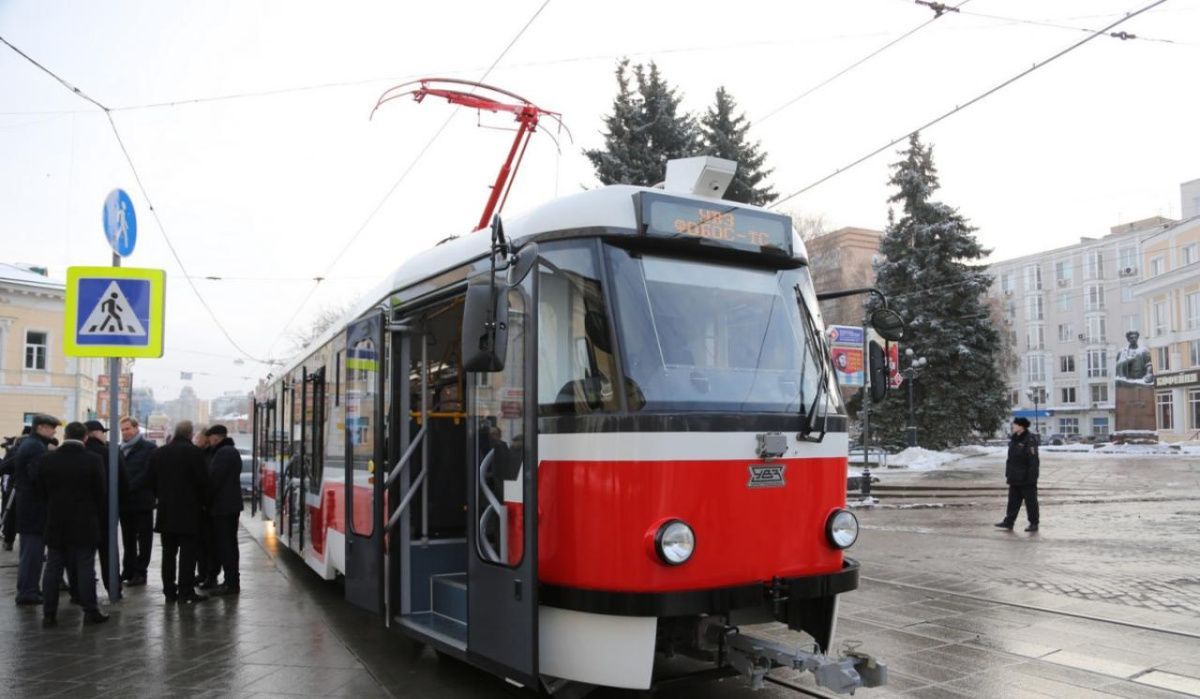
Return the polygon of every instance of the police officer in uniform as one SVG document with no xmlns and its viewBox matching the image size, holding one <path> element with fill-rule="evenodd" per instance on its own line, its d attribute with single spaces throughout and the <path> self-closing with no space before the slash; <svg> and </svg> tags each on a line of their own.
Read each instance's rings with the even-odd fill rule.
<svg viewBox="0 0 1200 699">
<path fill-rule="evenodd" d="M 1006 516 L 996 527 L 1012 531 L 1023 501 L 1029 523 L 1026 532 L 1037 532 L 1039 525 L 1039 507 L 1037 499 L 1037 484 L 1040 466 L 1038 436 L 1029 430 L 1030 421 L 1023 417 L 1017 417 L 1013 423 L 1006 465 L 1006 479 L 1009 486 L 1009 495 Z"/>
</svg>

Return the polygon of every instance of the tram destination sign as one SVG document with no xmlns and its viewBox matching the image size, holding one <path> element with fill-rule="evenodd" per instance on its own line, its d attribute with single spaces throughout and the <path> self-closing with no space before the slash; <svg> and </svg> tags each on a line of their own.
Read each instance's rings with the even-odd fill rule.
<svg viewBox="0 0 1200 699">
<path fill-rule="evenodd" d="M 707 243 L 744 251 L 789 257 L 793 255 L 791 222 L 787 216 L 743 208 L 721 202 L 705 202 L 646 192 L 638 193 L 639 226 L 643 234 L 654 237 L 678 239 L 694 238 Z"/>
</svg>

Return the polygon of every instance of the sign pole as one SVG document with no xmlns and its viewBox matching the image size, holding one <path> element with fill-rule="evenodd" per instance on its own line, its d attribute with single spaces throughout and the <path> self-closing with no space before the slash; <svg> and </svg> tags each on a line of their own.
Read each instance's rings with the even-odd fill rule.
<svg viewBox="0 0 1200 699">
<path fill-rule="evenodd" d="M 118 499 L 120 457 L 119 440 L 119 400 L 120 392 L 119 383 L 121 358 L 111 356 L 108 360 L 109 366 L 109 437 L 108 508 L 108 569 L 102 573 L 108 577 L 109 602 L 116 602 L 120 600 L 119 562 L 117 536 L 119 497 Z M 120 257 L 115 251 L 112 256 L 112 267 L 120 267 Z"/>
</svg>

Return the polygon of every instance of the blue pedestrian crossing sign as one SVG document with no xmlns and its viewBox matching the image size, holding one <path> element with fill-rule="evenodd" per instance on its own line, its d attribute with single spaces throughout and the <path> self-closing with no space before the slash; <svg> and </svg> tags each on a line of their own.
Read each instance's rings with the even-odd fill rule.
<svg viewBox="0 0 1200 699">
<path fill-rule="evenodd" d="M 128 257 L 133 251 L 137 238 L 137 225 L 136 216 L 132 202 L 127 193 L 121 189 L 115 189 L 105 198 L 102 220 L 106 238 L 116 254 L 122 257 Z"/>
<path fill-rule="evenodd" d="M 161 357 L 163 352 L 163 324 L 165 305 L 165 274 L 164 270 L 115 267 L 70 267 L 67 271 L 64 350 L 68 356 L 85 357 L 123 357 L 154 358 Z"/>
</svg>

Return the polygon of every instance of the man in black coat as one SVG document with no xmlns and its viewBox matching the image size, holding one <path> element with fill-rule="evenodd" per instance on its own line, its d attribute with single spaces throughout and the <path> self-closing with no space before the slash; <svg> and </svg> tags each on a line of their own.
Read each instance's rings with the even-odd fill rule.
<svg viewBox="0 0 1200 699">
<path fill-rule="evenodd" d="M 1039 507 L 1037 499 L 1037 484 L 1040 464 L 1038 438 L 1036 434 L 1029 431 L 1029 420 L 1023 417 L 1017 417 L 1013 423 L 1006 465 L 1006 479 L 1009 486 L 1008 504 L 1005 519 L 994 526 L 1012 531 L 1023 501 L 1024 501 L 1029 525 L 1024 531 L 1037 533 L 1039 525 Z"/>
<path fill-rule="evenodd" d="M 241 456 L 228 434 L 225 426 L 218 424 L 210 427 L 206 432 L 213 450 L 208 469 L 208 509 L 212 522 L 214 541 L 217 557 L 224 571 L 224 583 L 212 591 L 213 595 L 234 594 L 240 593 L 239 555 L 237 542 L 238 522 L 243 505 L 240 486 Z"/>
<path fill-rule="evenodd" d="M 84 623 L 103 623 L 109 618 L 99 610 L 94 576 L 96 548 L 98 542 L 99 520 L 105 497 L 104 471 L 101 459 L 87 450 L 83 442 L 86 436 L 86 426 L 79 422 L 70 422 L 65 429 L 65 441 L 58 449 L 42 458 L 34 488 L 46 505 L 45 542 L 48 553 L 42 584 L 44 592 L 43 626 L 56 626 L 59 591 L 58 583 L 66 566 L 74 567 L 78 590 L 78 599 L 84 611 Z"/>
<path fill-rule="evenodd" d="M 162 569 L 163 589 L 168 603 L 191 604 L 203 600 L 195 591 L 195 564 L 202 503 L 206 492 L 208 475 L 203 451 L 192 443 L 194 427 L 190 421 L 181 421 L 176 426 L 173 440 L 150 455 L 148 481 L 158 500 L 158 515 L 155 529 L 159 532 L 163 551 Z M 177 579 L 176 554 L 179 562 Z"/>
<path fill-rule="evenodd" d="M 16 602 L 19 605 L 36 605 L 42 603 L 42 594 L 40 589 L 45 551 L 46 504 L 35 488 L 41 460 L 48 452 L 59 424 L 57 418 L 40 414 L 33 417 L 31 435 L 22 441 L 17 452 L 14 470 L 14 480 L 19 503 L 16 513 L 16 528 L 20 538 L 20 545 Z M 55 578 L 54 586 L 56 593 L 58 585 Z"/>
<path fill-rule="evenodd" d="M 121 447 L 129 482 L 129 494 L 120 508 L 120 519 L 124 549 L 122 579 L 132 586 L 145 585 L 150 561 L 153 538 L 153 513 L 155 501 L 153 491 L 145 486 L 149 455 L 158 447 L 154 442 L 145 438 L 140 432 L 138 421 L 131 417 L 124 417 L 120 423 L 122 442 Z"/>
<path fill-rule="evenodd" d="M 110 479 L 110 469 L 107 430 L 100 421 L 91 420 L 84 423 L 88 433 L 85 445 L 87 450 L 101 458 L 104 467 L 106 489 Z M 109 571 L 109 516 L 108 499 L 106 496 L 100 515 L 99 532 L 100 542 L 98 548 L 102 580 L 106 591 L 110 591 Z M 124 462 L 119 460 L 118 467 L 118 507 L 123 504 L 128 497 L 129 486 L 126 468 Z M 120 597 L 120 588 L 116 595 Z"/>
</svg>

